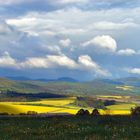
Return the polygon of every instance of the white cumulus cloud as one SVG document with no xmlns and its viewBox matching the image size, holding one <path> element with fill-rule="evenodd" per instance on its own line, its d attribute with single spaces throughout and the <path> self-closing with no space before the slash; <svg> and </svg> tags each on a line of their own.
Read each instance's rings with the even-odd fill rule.
<svg viewBox="0 0 140 140">
<path fill-rule="evenodd" d="M 95 46 L 100 49 L 102 50 L 106 50 L 111 52 L 115 52 L 117 48 L 117 44 L 115 40 L 115 38 L 114 40 L 111 36 L 107 35 L 103 35 L 101 36 L 97 36 L 90 40 L 82 44 L 82 46 L 86 47 L 87 46 Z"/>
<path fill-rule="evenodd" d="M 128 49 L 123 49 L 118 51 L 117 53 L 118 55 L 122 55 L 131 56 L 136 54 L 136 51 L 132 49 L 126 48 Z"/>
<path fill-rule="evenodd" d="M 140 68 L 131 68 L 127 69 L 124 69 L 129 73 L 134 74 L 138 74 L 139 76 L 140 72 Z"/>
<path fill-rule="evenodd" d="M 100 66 L 94 61 L 92 60 L 90 56 L 86 55 L 83 55 L 79 56 L 77 61 L 70 58 L 63 54 L 57 55 L 48 55 L 45 57 L 30 57 L 25 59 L 27 60 L 23 61 L 17 61 L 16 59 L 12 58 L 8 52 L 5 52 L 0 58 L 0 67 L 6 67 L 22 69 L 26 69 L 31 68 L 29 69 L 35 68 L 39 69 L 40 68 L 49 69 L 56 68 L 64 68 L 72 70 L 80 70 L 90 72 L 94 74 L 95 75 L 106 76 L 110 76 L 110 73 L 106 70 L 104 69 Z"/>
<path fill-rule="evenodd" d="M 89 71 L 93 72 L 97 75 L 108 76 L 110 76 L 110 73 L 106 70 L 101 68 L 97 63 L 92 60 L 90 56 L 86 55 L 83 55 L 79 57 L 78 60 L 79 66 L 81 69 L 85 69 Z"/>
<path fill-rule="evenodd" d="M 98 22 L 92 23 L 94 24 L 90 27 L 97 30 L 117 30 L 129 28 L 138 27 L 138 24 L 131 22 L 121 22 L 121 23 L 106 21 L 102 21 Z"/>
<path fill-rule="evenodd" d="M 75 68 L 77 65 L 75 61 L 64 55 L 48 55 L 45 57 L 37 57 L 29 58 L 24 62 L 23 62 L 20 64 L 21 66 L 27 68 L 25 67 L 34 68 L 52 68 L 63 67 L 71 69 Z"/>
<path fill-rule="evenodd" d="M 0 66 L 5 67 L 16 67 L 16 63 L 17 63 L 15 59 L 12 58 L 8 52 L 4 52 L 4 53 L 0 58 Z"/>
</svg>

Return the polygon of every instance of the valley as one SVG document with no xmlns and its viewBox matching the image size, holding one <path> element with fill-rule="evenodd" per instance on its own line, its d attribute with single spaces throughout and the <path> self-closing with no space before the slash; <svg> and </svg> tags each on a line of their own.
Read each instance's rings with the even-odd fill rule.
<svg viewBox="0 0 140 140">
<path fill-rule="evenodd" d="M 113 80 L 96 79 L 90 82 L 62 82 L 53 82 L 31 81 L 30 80 L 24 81 L 4 79 L 0 78 L 0 114 L 18 115 L 27 114 L 30 112 L 38 114 L 48 114 L 46 115 L 53 114 L 75 114 L 82 108 L 90 112 L 97 107 L 101 115 L 128 115 L 131 113 L 131 109 L 139 106 L 140 96 L 138 83 L 140 82 L 138 79 L 134 81 L 134 79 L 130 82 L 129 78 L 129 82 L 125 80 L 120 80 L 124 82 L 123 83 L 119 81 Z M 137 84 L 137 86 L 134 86 L 134 83 Z M 127 83 L 127 86 L 124 84 Z"/>
</svg>

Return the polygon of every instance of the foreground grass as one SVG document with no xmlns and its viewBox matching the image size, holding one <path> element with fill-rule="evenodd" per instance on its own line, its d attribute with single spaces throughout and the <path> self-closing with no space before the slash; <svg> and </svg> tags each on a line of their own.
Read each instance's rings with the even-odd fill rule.
<svg viewBox="0 0 140 140">
<path fill-rule="evenodd" d="M 86 117 L 82 117 L 68 116 L 62 117 L 63 116 L 59 117 L 44 118 L 38 117 L 6 117 L 0 118 L 0 140 L 26 140 L 24 139 L 31 140 L 133 140 L 139 140 L 140 138 L 140 118 L 136 118 L 128 116 L 111 116 L 91 117 L 92 116 Z"/>
</svg>

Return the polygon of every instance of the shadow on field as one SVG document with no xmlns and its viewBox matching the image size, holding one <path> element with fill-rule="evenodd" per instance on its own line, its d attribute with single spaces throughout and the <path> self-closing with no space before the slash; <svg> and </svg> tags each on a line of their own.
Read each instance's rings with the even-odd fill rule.
<svg viewBox="0 0 140 140">
<path fill-rule="evenodd" d="M 15 108 L 16 107 L 6 105 L 0 104 L 1 112 L 3 113 L 0 113 L 0 115 L 1 115 L 8 114 L 6 115 L 14 114 L 16 112 L 20 112 L 20 110 Z M 6 111 L 5 112 L 5 110 L 6 110 Z"/>
</svg>

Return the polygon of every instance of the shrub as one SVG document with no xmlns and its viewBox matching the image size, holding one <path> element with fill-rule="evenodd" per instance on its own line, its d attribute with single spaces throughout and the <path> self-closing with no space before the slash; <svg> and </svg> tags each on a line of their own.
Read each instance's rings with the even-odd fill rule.
<svg viewBox="0 0 140 140">
<path fill-rule="evenodd" d="M 100 114 L 98 110 L 96 109 L 94 109 L 91 114 L 91 115 L 95 116 L 99 116 Z"/>
<path fill-rule="evenodd" d="M 28 110 L 27 115 L 37 115 L 38 113 L 34 111 L 29 111 Z"/>
<path fill-rule="evenodd" d="M 25 113 L 21 113 L 18 115 L 28 115 Z"/>
<path fill-rule="evenodd" d="M 79 116 L 86 116 L 90 115 L 89 111 L 88 110 L 80 109 L 77 113 L 76 115 Z"/>
<path fill-rule="evenodd" d="M 104 106 L 115 105 L 116 101 L 114 100 L 105 100 L 104 102 Z"/>
<path fill-rule="evenodd" d="M 140 116 L 140 106 L 133 109 L 132 107 L 131 111 L 131 115 L 134 116 Z"/>
<path fill-rule="evenodd" d="M 10 115 L 6 112 L 2 112 L 4 113 L 0 113 L 0 115 Z"/>
<path fill-rule="evenodd" d="M 87 110 L 85 110 L 85 115 L 90 115 L 89 111 Z"/>
</svg>

